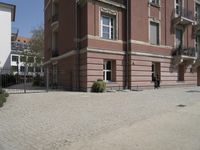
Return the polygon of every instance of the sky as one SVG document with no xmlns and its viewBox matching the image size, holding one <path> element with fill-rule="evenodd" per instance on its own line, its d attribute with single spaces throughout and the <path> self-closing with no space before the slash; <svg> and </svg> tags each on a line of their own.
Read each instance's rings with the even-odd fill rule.
<svg viewBox="0 0 200 150">
<path fill-rule="evenodd" d="M 0 2 L 2 2 L 16 5 L 16 15 L 15 22 L 12 23 L 12 27 L 20 29 L 19 30 L 19 34 L 20 36 L 31 37 L 31 33 L 30 33 L 32 29 L 36 28 L 37 26 L 42 25 L 44 24 L 43 13 L 44 6 L 43 5 L 44 1 L 42 0 L 0 0 Z"/>
</svg>

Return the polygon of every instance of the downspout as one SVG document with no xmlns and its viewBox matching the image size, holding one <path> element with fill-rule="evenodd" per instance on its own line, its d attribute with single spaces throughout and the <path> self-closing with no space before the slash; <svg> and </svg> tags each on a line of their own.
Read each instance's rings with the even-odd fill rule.
<svg viewBox="0 0 200 150">
<path fill-rule="evenodd" d="M 76 90 L 80 90 L 80 55 L 79 46 L 79 42 L 78 37 L 79 39 L 78 32 L 78 6 L 79 0 L 76 0 L 75 3 L 75 49 L 77 52 L 77 60 L 76 58 L 75 62 L 77 61 L 76 65 L 75 63 L 76 67 Z"/>
<path fill-rule="evenodd" d="M 125 89 L 128 89 L 129 87 L 129 0 L 127 0 L 127 4 L 126 9 L 127 10 L 126 13 L 126 18 L 127 22 L 126 20 L 127 26 L 127 31 L 126 29 L 127 34 L 126 32 L 127 35 L 127 39 L 126 43 L 127 41 L 126 52 L 126 69 L 125 67 L 126 71 L 126 75 L 125 84 Z"/>
</svg>

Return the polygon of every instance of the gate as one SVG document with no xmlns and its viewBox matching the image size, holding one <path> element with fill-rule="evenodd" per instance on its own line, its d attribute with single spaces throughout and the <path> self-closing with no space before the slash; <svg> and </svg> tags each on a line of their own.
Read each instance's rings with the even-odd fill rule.
<svg viewBox="0 0 200 150">
<path fill-rule="evenodd" d="M 44 78 L 44 73 L 41 72 L 41 73 L 28 72 L 27 69 L 24 69 L 24 72 L 13 72 L 13 70 L 11 69 L 0 69 L 0 90 L 2 89 L 9 93 L 10 94 L 28 93 L 39 93 L 48 91 L 46 87 L 46 84 Z"/>
</svg>

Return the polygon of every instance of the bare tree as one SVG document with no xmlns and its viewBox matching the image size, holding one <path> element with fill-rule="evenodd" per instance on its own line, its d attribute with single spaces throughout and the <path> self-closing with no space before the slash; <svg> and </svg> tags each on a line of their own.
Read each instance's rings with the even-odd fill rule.
<svg viewBox="0 0 200 150">
<path fill-rule="evenodd" d="M 36 53 L 42 57 L 43 57 L 44 47 L 44 29 L 42 25 L 39 26 L 35 28 L 31 31 L 32 34 L 30 42 L 30 48 L 32 52 L 33 50 L 33 53 Z"/>
</svg>

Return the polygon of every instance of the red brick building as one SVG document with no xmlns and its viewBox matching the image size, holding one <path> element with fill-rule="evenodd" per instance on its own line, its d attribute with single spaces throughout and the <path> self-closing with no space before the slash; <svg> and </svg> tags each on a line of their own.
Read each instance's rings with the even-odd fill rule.
<svg viewBox="0 0 200 150">
<path fill-rule="evenodd" d="M 106 80 L 108 88 L 117 89 L 133 89 L 137 87 L 144 88 L 150 88 L 154 86 L 153 77 L 158 75 L 161 81 L 161 86 L 169 86 L 200 85 L 199 53 L 200 45 L 200 0 L 104 0 L 45 0 L 45 67 L 49 68 L 51 83 L 62 87 L 69 90 L 77 90 L 88 91 L 93 83 L 98 79 Z"/>
</svg>

